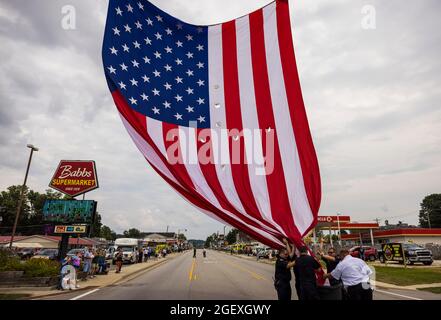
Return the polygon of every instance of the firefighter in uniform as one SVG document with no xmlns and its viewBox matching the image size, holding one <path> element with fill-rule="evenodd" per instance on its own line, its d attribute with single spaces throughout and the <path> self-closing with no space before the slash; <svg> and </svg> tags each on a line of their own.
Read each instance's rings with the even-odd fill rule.
<svg viewBox="0 0 441 320">
<path fill-rule="evenodd" d="M 291 281 L 291 268 L 295 265 L 294 252 L 294 247 L 291 247 L 287 240 L 288 239 L 283 239 L 284 245 L 285 243 L 285 248 L 280 250 L 278 257 L 276 261 L 275 270 L 275 278 L 274 285 L 278 295 L 278 299 L 281 300 L 287 301 L 291 300 L 291 295 L 292 293 L 290 281 Z"/>
</svg>

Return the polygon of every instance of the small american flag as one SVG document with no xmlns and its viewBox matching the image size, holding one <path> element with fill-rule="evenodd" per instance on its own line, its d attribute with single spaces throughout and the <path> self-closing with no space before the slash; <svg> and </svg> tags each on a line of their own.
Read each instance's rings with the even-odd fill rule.
<svg viewBox="0 0 441 320">
<path fill-rule="evenodd" d="M 222 222 L 238 228 L 263 243 L 276 248 L 283 246 L 281 239 L 285 236 L 297 245 L 302 244 L 302 237 L 315 225 L 321 197 L 320 173 L 303 102 L 295 60 L 287 1 L 278 0 L 250 14 L 228 22 L 207 26 L 196 26 L 172 17 L 147 1 L 110 0 L 103 46 L 103 62 L 108 85 L 125 126 L 136 145 L 157 173 L 188 201 L 204 212 Z"/>
</svg>

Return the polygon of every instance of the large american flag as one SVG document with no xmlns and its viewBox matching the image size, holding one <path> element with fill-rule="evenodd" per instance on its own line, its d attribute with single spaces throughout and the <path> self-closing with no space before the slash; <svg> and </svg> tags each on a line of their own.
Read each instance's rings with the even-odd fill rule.
<svg viewBox="0 0 441 320">
<path fill-rule="evenodd" d="M 321 197 L 321 188 L 318 164 L 306 116 L 295 60 L 287 1 L 278 0 L 250 14 L 228 22 L 206 26 L 199 26 L 186 23 L 164 12 L 146 0 L 110 0 L 103 46 L 103 61 L 107 82 L 125 127 L 139 149 L 155 171 L 182 196 L 199 209 L 216 219 L 239 229 L 265 244 L 277 248 L 282 246 L 281 238 L 286 237 L 298 245 L 302 244 L 302 237 L 315 225 Z"/>
</svg>

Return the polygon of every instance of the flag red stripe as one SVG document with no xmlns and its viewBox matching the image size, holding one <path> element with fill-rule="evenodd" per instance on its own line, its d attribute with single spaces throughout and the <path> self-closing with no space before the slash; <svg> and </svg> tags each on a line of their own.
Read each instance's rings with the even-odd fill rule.
<svg viewBox="0 0 441 320">
<path fill-rule="evenodd" d="M 275 127 L 274 112 L 272 103 L 268 77 L 266 56 L 264 35 L 263 16 L 262 9 L 250 14 L 251 59 L 252 57 L 253 77 L 255 90 L 256 106 L 258 116 L 259 126 L 262 130 L 264 156 L 267 155 L 266 132 L 267 128 L 275 129 L 275 135 L 277 135 L 277 128 Z M 274 135 L 274 155 L 273 159 L 274 163 L 274 169 L 272 173 L 268 172 L 266 176 L 271 206 L 272 215 L 274 219 L 286 232 L 290 239 L 299 239 L 300 237 L 298 230 L 295 226 L 288 196 L 279 147 L 278 139 Z"/>
<path fill-rule="evenodd" d="M 321 197 L 321 184 L 318 163 L 309 127 L 303 100 L 299 78 L 296 63 L 291 30 L 288 2 L 279 0 L 276 3 L 277 24 L 280 52 L 288 102 L 290 107 L 291 120 L 296 140 L 302 171 L 304 183 L 310 207 L 316 221 L 319 209 Z M 304 234 L 306 234 L 315 224 L 314 222 L 311 226 Z"/>
</svg>

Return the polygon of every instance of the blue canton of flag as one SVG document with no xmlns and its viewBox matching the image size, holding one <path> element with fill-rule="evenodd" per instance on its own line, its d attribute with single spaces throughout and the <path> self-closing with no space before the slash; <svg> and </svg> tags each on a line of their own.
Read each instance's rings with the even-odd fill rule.
<svg viewBox="0 0 441 320">
<path fill-rule="evenodd" d="M 103 58 L 107 81 L 111 91 L 119 90 L 128 104 L 136 111 L 156 120 L 183 126 L 195 126 L 197 122 L 197 127 L 206 128 L 210 126 L 208 78 L 208 50 L 207 27 L 194 26 L 183 22 L 161 11 L 147 1 L 138 2 L 128 1 L 110 1 L 103 46 Z"/>
</svg>

